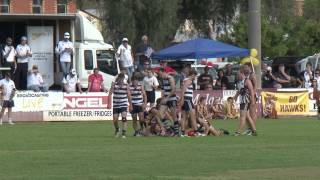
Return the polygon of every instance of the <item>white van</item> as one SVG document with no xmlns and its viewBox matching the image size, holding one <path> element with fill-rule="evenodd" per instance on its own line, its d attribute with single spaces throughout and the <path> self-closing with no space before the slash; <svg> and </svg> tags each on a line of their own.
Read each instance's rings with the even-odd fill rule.
<svg viewBox="0 0 320 180">
<path fill-rule="evenodd" d="M 81 84 L 84 88 L 88 86 L 88 76 L 93 73 L 93 69 L 97 67 L 100 71 L 103 76 L 104 80 L 104 86 L 109 88 L 112 82 L 119 71 L 119 66 L 118 62 L 115 57 L 114 47 L 109 44 L 101 43 L 96 43 L 90 42 L 92 43 L 75 43 L 75 57 L 76 61 L 74 61 L 73 67 L 77 70 Z"/>
</svg>

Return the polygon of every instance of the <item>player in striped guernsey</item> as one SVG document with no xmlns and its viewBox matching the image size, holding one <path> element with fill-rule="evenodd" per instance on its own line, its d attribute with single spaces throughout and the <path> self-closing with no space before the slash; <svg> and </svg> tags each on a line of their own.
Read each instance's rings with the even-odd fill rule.
<svg viewBox="0 0 320 180">
<path fill-rule="evenodd" d="M 251 63 L 247 63 L 243 65 L 242 69 L 241 69 L 246 77 L 246 78 L 250 80 L 252 84 L 255 96 L 254 95 L 255 100 L 253 102 L 255 103 L 251 103 L 249 108 L 249 112 L 254 124 L 255 124 L 256 127 L 257 115 L 257 104 L 258 100 L 257 89 L 257 82 L 256 77 L 254 72 L 253 67 Z M 252 134 L 252 130 L 250 126 L 251 125 L 247 123 L 248 128 L 245 133 L 245 134 L 250 135 Z"/>
<path fill-rule="evenodd" d="M 235 99 L 240 98 L 240 123 L 238 128 L 234 135 L 237 136 L 241 135 L 241 132 L 247 122 L 250 126 L 252 130 L 252 135 L 256 136 L 257 135 L 255 123 L 253 121 L 250 114 L 249 109 L 251 103 L 255 103 L 255 96 L 254 89 L 252 83 L 250 79 L 246 77 L 244 73 L 240 71 L 238 75 L 238 90 L 234 98 Z"/>
<path fill-rule="evenodd" d="M 158 74 L 160 78 L 161 80 L 162 78 L 162 90 L 163 88 L 162 96 L 163 94 L 160 111 L 161 118 L 164 122 L 164 116 L 165 112 L 169 109 L 170 115 L 172 116 L 174 123 L 174 127 L 173 125 L 175 135 L 178 136 L 179 134 L 179 123 L 177 118 L 176 107 L 177 109 L 177 104 L 176 89 L 175 82 L 174 78 L 167 73 L 166 73 L 164 68 L 160 68 Z"/>
<path fill-rule="evenodd" d="M 120 73 L 116 79 L 116 81 L 112 83 L 111 88 L 109 94 L 109 98 L 108 109 L 110 109 L 111 101 L 113 98 L 113 121 L 115 129 L 115 133 L 116 137 L 119 137 L 120 135 L 118 121 L 119 115 L 121 115 L 122 119 L 122 138 L 126 138 L 127 122 L 127 117 L 128 103 L 129 105 L 129 109 L 130 111 L 132 107 L 131 100 L 131 96 L 129 86 L 123 81 L 125 77 L 123 73 Z"/>
<path fill-rule="evenodd" d="M 192 100 L 193 98 L 193 89 L 194 91 L 193 81 L 195 80 L 197 73 L 195 70 L 191 70 L 188 75 L 188 77 L 184 79 L 180 102 L 179 101 L 179 106 L 182 110 L 181 127 L 181 137 L 184 137 L 185 135 L 185 128 L 189 118 L 191 119 L 191 126 L 194 132 L 195 131 L 197 130 L 196 116 L 195 112 L 195 108 Z"/>
<path fill-rule="evenodd" d="M 144 119 L 144 111 L 146 107 L 147 101 L 147 99 L 145 91 L 143 87 L 139 82 L 138 78 L 135 76 L 133 76 L 131 81 L 132 83 L 130 87 L 130 91 L 132 100 L 132 111 L 130 112 L 132 116 L 133 122 L 133 126 L 134 132 L 135 130 L 134 136 L 138 136 L 142 133 L 141 132 L 146 125 Z M 138 129 L 137 120 L 137 116 L 139 117 L 140 129 L 141 130 Z"/>
</svg>

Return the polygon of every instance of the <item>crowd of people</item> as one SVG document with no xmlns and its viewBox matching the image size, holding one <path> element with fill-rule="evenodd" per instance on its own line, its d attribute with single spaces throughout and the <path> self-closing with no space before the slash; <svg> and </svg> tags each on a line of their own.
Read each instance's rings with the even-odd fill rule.
<svg viewBox="0 0 320 180">
<path fill-rule="evenodd" d="M 234 134 L 237 136 L 241 134 L 246 123 L 249 129 L 245 133 L 249 135 L 256 135 L 255 116 L 256 109 L 255 82 L 254 74 L 248 65 L 242 66 L 236 78 L 232 71 L 232 64 L 227 65 L 226 70 L 218 70 L 218 78 L 215 80 L 209 72 L 209 66 L 205 67 L 204 73 L 199 76 L 196 70 L 189 65 L 185 66 L 180 75 L 180 83 L 181 95 L 177 94 L 176 89 L 176 71 L 163 62 L 160 67 L 151 69 L 150 57 L 153 51 L 149 44 L 147 36 L 142 36 L 142 43 L 138 46 L 135 57 L 127 38 L 123 38 L 122 43 L 117 50 L 117 55 L 120 63 L 121 71 L 114 80 L 110 89 L 108 91 L 104 86 L 104 81 L 103 76 L 99 73 L 99 69 L 95 68 L 93 72 L 88 78 L 88 92 L 109 92 L 109 107 L 112 103 L 113 113 L 113 120 L 116 136 L 126 137 L 127 123 L 127 113 L 130 112 L 133 119 L 134 136 L 150 136 L 154 135 L 167 136 L 178 136 L 182 137 L 191 136 L 204 136 L 211 135 L 218 136 L 230 134 L 227 130 L 216 128 L 210 122 L 211 119 L 241 118 L 239 127 Z M 29 70 L 28 63 L 32 54 L 31 48 L 28 45 L 26 37 L 21 37 L 21 44 L 14 48 L 12 45 L 12 39 L 7 37 L 7 43 L 2 52 L 4 64 L 10 67 L 10 72 L 5 72 L 5 78 L 0 81 L 0 85 L 2 88 L 3 106 L 0 115 L 0 124 L 2 124 L 3 111 L 8 108 L 9 121 L 12 125 L 11 112 L 14 105 L 13 98 L 16 89 L 21 90 L 29 90 L 46 92 L 48 89 L 36 65 Z M 73 52 L 73 45 L 69 40 L 70 34 L 65 32 L 63 40 L 58 43 L 56 51 L 59 55 L 60 63 L 63 74 L 63 78 L 62 82 L 64 91 L 68 93 L 73 92 L 78 92 L 82 93 L 82 87 L 79 78 L 75 69 L 71 69 L 72 56 Z M 193 92 L 196 88 L 195 83 L 196 79 L 199 85 L 201 90 L 224 89 L 231 89 L 238 88 L 238 94 L 234 97 L 229 97 L 225 105 L 221 104 L 220 99 L 215 99 L 212 105 L 208 106 L 204 97 L 200 97 L 199 102 L 195 106 L 193 102 Z M 239 96 L 240 100 L 240 113 L 235 110 L 235 102 Z M 162 90 L 162 98 L 156 99 L 156 90 Z M 119 116 L 121 116 L 122 124 L 121 129 L 118 122 Z M 146 109 L 148 103 L 151 109 Z"/>
<path fill-rule="evenodd" d="M 315 88 L 319 90 L 320 90 L 320 69 L 317 69 L 313 70 L 312 63 L 308 62 L 306 65 L 306 69 L 300 73 L 296 75 L 291 74 L 291 69 L 290 69 L 283 64 L 279 64 L 278 68 L 273 70 L 271 67 L 266 64 L 262 64 L 262 88 L 307 88 L 307 89 L 311 88 Z"/>
<path fill-rule="evenodd" d="M 14 47 L 12 38 L 10 37 L 6 38 L 6 43 L 1 49 L 1 67 L 9 67 L 10 76 L 14 82 L 17 90 L 31 90 L 37 92 L 48 92 L 48 87 L 44 80 L 43 76 L 41 74 L 37 65 L 33 65 L 30 70 L 28 65 L 33 55 L 31 48 L 28 43 L 28 40 L 26 36 L 22 36 L 20 40 L 20 44 Z M 74 49 L 73 44 L 70 40 L 70 33 L 66 32 L 63 40 L 59 41 L 56 48 L 56 52 L 59 56 L 60 67 L 65 78 L 70 72 L 71 68 L 72 57 Z"/>
</svg>

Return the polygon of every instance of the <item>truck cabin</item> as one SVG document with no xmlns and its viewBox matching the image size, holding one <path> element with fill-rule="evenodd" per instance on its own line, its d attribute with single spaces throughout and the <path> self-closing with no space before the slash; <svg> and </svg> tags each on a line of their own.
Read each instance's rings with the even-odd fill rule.
<svg viewBox="0 0 320 180">
<path fill-rule="evenodd" d="M 0 0 L 1 11 L 0 12 L 0 43 L 5 44 L 7 37 L 12 37 L 15 48 L 20 43 L 20 39 L 23 35 L 28 37 L 28 42 L 33 52 L 33 56 L 29 63 L 29 68 L 36 64 L 39 68 L 40 73 L 42 74 L 45 82 L 49 85 L 50 89 L 61 89 L 61 84 L 63 76 L 60 68 L 59 55 L 55 53 L 55 48 L 59 41 L 63 39 L 65 32 L 69 32 L 71 36 L 69 40 L 73 42 L 75 48 L 73 57 L 72 68 L 76 69 L 83 87 L 87 88 L 87 76 L 93 72 L 93 68 L 98 67 L 105 78 L 105 87 L 111 86 L 107 80 L 118 73 L 118 66 L 114 55 L 114 51 L 112 46 L 105 43 L 101 34 L 88 20 L 77 13 L 75 0 L 59 0 L 53 1 L 31 0 L 26 0 L 24 4 L 15 0 Z"/>
</svg>

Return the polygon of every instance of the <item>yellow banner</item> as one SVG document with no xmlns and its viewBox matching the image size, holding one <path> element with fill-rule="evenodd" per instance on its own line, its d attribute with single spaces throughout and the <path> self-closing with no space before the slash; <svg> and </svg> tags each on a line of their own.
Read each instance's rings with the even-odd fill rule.
<svg viewBox="0 0 320 180">
<path fill-rule="evenodd" d="M 283 116 L 290 115 L 309 115 L 309 98 L 307 90 L 306 92 L 261 92 L 262 101 L 263 109 L 263 113 L 265 117 Z"/>
</svg>

